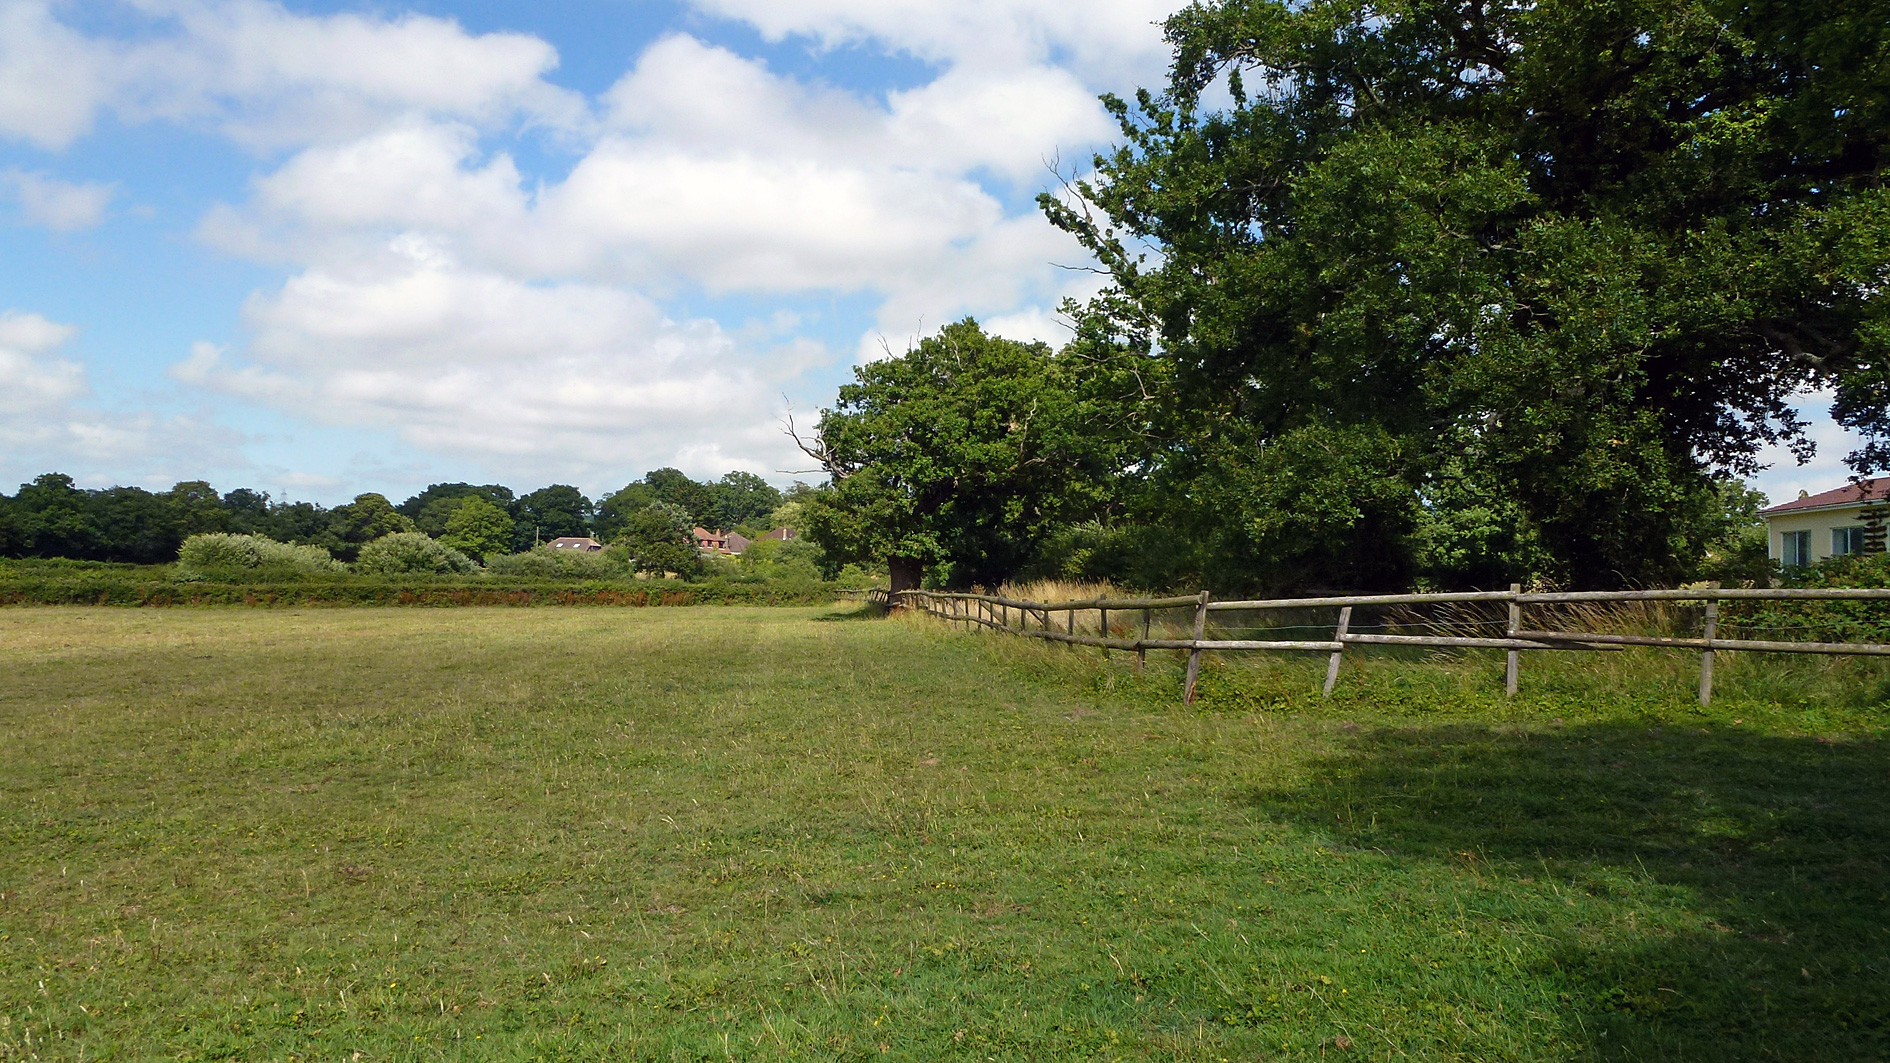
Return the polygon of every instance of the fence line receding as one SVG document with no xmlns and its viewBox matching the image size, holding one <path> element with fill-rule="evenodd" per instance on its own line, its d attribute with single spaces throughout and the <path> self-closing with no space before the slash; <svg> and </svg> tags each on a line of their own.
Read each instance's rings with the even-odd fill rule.
<svg viewBox="0 0 1890 1063">
<path fill-rule="evenodd" d="M 1506 691 L 1513 696 L 1518 691 L 1521 650 L 1615 652 L 1634 646 L 1695 650 L 1701 654 L 1700 704 L 1711 703 L 1715 651 L 1890 656 L 1890 644 L 1875 642 L 1785 641 L 1719 637 L 1721 601 L 1890 602 L 1890 589 L 1701 588 L 1628 591 L 1526 592 L 1514 586 L 1504 591 L 1354 595 L 1307 598 L 1214 601 L 1208 593 L 1160 598 L 1097 598 L 1059 602 L 1042 602 L 976 593 L 918 590 L 890 593 L 882 589 L 842 592 L 846 596 L 892 607 L 912 607 L 947 621 L 1069 645 L 1135 652 L 1139 669 L 1150 649 L 1187 652 L 1184 700 L 1194 702 L 1202 653 L 1212 651 L 1329 652 L 1324 693 L 1329 696 L 1335 688 L 1344 651 L 1349 646 L 1506 649 Z M 1613 634 L 1524 627 L 1524 607 L 1594 605 L 1631 602 L 1698 602 L 1704 605 L 1703 637 Z M 1508 614 L 1501 636 L 1372 633 L 1352 629 L 1353 610 L 1362 607 L 1407 607 L 1503 603 Z M 1331 627 L 1332 637 L 1320 639 L 1237 639 L 1205 637 L 1209 615 L 1218 612 L 1262 612 L 1308 608 L 1338 608 L 1337 623 L 1302 627 Z M 1154 612 L 1186 608 L 1193 612 L 1190 638 L 1150 638 Z M 1113 637 L 1108 617 L 1110 613 L 1141 614 L 1138 637 Z M 1077 633 L 1077 613 L 1098 613 L 1097 636 Z M 1063 630 L 1058 630 L 1051 617 L 1065 613 Z M 1833 621 L 1809 627 L 1835 627 Z"/>
</svg>

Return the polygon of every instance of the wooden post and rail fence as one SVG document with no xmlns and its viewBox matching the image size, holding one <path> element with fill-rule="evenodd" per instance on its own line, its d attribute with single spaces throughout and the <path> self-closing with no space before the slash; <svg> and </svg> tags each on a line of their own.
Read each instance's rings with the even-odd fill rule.
<svg viewBox="0 0 1890 1063">
<path fill-rule="evenodd" d="M 1700 651 L 1699 703 L 1710 704 L 1716 650 L 1890 657 L 1890 643 L 1781 641 L 1718 637 L 1721 601 L 1813 602 L 1880 601 L 1890 605 L 1890 589 L 1699 588 L 1621 591 L 1527 592 L 1514 584 L 1506 591 L 1357 595 L 1305 598 L 1214 601 L 1206 591 L 1190 596 L 1039 602 L 976 593 L 913 590 L 890 594 L 883 590 L 845 592 L 848 596 L 894 607 L 912 607 L 947 621 L 1070 645 L 1136 652 L 1138 669 L 1150 650 L 1175 650 L 1187 653 L 1184 699 L 1193 703 L 1203 652 L 1270 651 L 1330 653 L 1324 692 L 1328 697 L 1336 687 L 1342 656 L 1348 646 L 1385 646 L 1502 649 L 1506 651 L 1506 692 L 1518 693 L 1521 650 L 1617 651 L 1633 645 Z M 1523 624 L 1526 606 L 1594 605 L 1631 602 L 1699 602 L 1705 607 L 1702 638 L 1531 629 Z M 1508 606 L 1502 637 L 1372 633 L 1353 630 L 1353 609 L 1421 606 L 1488 602 Z M 1215 612 L 1258 612 L 1335 607 L 1340 611 L 1331 638 L 1304 640 L 1207 638 L 1207 623 Z M 1192 608 L 1192 626 L 1189 638 L 1150 638 L 1154 612 Z M 1108 613 L 1141 613 L 1140 637 L 1113 637 L 1108 622 Z M 1098 612 L 1098 635 L 1077 634 L 1077 613 Z M 1051 622 L 1053 613 L 1068 614 L 1062 631 Z"/>
</svg>

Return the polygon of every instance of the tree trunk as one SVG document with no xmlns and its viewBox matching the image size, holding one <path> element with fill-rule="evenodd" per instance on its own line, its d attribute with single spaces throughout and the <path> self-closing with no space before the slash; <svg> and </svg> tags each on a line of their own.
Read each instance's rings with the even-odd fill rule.
<svg viewBox="0 0 1890 1063">
<path fill-rule="evenodd" d="M 888 561 L 890 582 L 889 589 L 892 595 L 902 591 L 920 589 L 926 566 L 925 562 L 917 558 L 903 557 L 890 557 Z"/>
</svg>

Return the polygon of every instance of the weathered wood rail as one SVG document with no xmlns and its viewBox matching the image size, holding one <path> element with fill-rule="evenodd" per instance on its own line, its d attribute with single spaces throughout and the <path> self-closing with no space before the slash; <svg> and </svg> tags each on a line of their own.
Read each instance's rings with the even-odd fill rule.
<svg viewBox="0 0 1890 1063">
<path fill-rule="evenodd" d="M 1150 649 L 1186 651 L 1185 701 L 1194 702 L 1202 653 L 1229 651 L 1325 652 L 1331 654 L 1323 692 L 1329 696 L 1336 686 L 1343 655 L 1347 646 L 1385 646 L 1506 649 L 1506 690 L 1518 693 L 1521 651 L 1619 651 L 1633 645 L 1700 651 L 1701 657 L 1700 704 L 1711 703 L 1715 652 L 1726 651 L 1872 656 L 1890 656 L 1890 643 L 1785 641 L 1718 637 L 1720 601 L 1890 601 L 1890 589 L 1693 588 L 1631 591 L 1527 592 L 1514 585 L 1505 591 L 1391 594 L 1215 601 L 1207 591 L 1192 596 L 1039 602 L 984 594 L 925 590 L 844 592 L 849 598 L 917 609 L 946 621 L 1075 646 L 1135 652 L 1139 669 Z M 1701 602 L 1705 608 L 1703 638 L 1529 629 L 1523 626 L 1525 607 L 1629 602 Z M 1426 634 L 1375 634 L 1350 630 L 1354 608 L 1405 607 L 1472 603 L 1505 604 L 1509 615 L 1501 637 Z M 1209 615 L 1218 612 L 1258 612 L 1333 607 L 1340 611 L 1330 639 L 1233 639 L 1205 637 Z M 1151 637 L 1153 615 L 1160 610 L 1193 610 L 1191 634 L 1188 638 Z M 1139 637 L 1115 637 L 1108 617 L 1110 612 L 1139 615 Z M 1077 633 L 1078 613 L 1097 612 L 1097 635 Z M 1058 630 L 1051 617 L 1066 613 L 1063 630 Z"/>
</svg>

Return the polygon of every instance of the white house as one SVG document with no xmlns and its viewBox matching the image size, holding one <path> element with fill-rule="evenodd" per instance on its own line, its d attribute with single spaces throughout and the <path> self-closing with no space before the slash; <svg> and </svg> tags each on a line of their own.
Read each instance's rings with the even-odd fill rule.
<svg viewBox="0 0 1890 1063">
<path fill-rule="evenodd" d="M 1880 553 L 1886 550 L 1886 526 L 1890 524 L 1890 477 L 1882 477 L 1812 495 L 1803 493 L 1798 499 L 1760 511 L 1768 526 L 1769 556 L 1788 568 L 1802 567 L 1835 556 L 1857 553 Z"/>
</svg>

